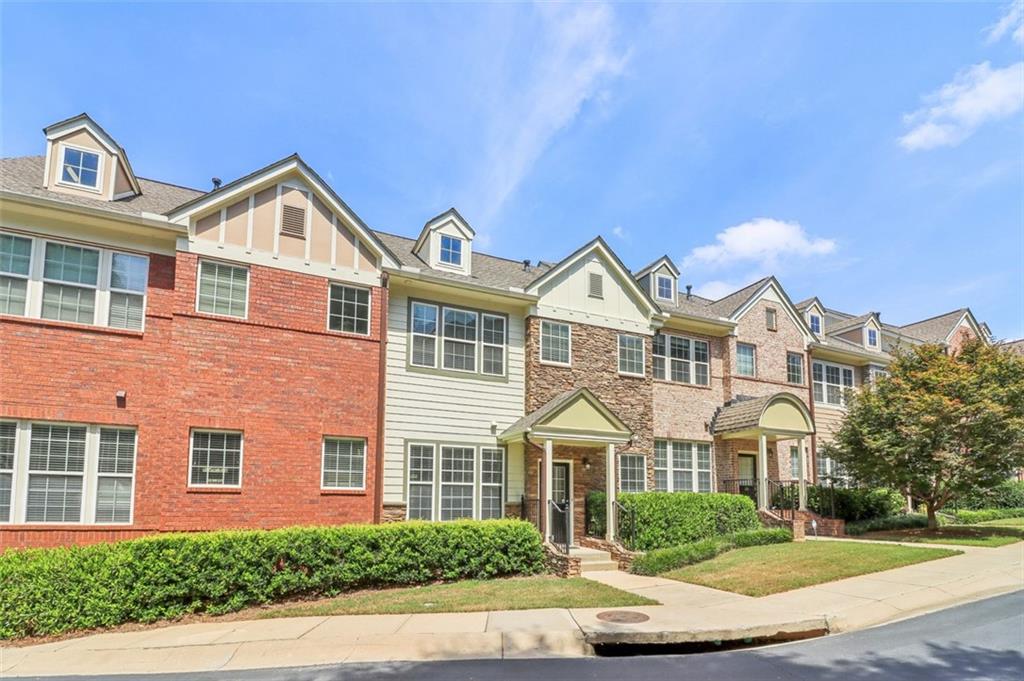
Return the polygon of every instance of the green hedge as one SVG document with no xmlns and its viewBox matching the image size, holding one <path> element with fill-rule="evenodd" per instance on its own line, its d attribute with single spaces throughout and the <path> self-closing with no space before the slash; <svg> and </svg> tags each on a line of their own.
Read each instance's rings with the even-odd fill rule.
<svg viewBox="0 0 1024 681">
<path fill-rule="evenodd" d="M 636 574 L 647 575 L 658 575 L 680 567 L 708 560 L 731 549 L 793 541 L 791 533 L 784 529 L 760 529 L 740 532 L 725 536 L 710 538 L 673 547 L 652 550 L 635 558 L 631 566 L 631 571 Z"/>
<path fill-rule="evenodd" d="M 1024 508 L 1024 481 L 1008 480 L 988 490 L 980 490 L 957 500 L 957 506 L 962 509 L 976 510 L 993 509 L 1009 509 Z"/>
<path fill-rule="evenodd" d="M 331 596 L 350 589 L 418 584 L 436 581 L 536 573 L 544 570 L 544 557 L 539 534 L 528 522 L 500 520 L 323 527 L 300 527 L 269 531 L 230 531 L 188 534 L 167 534 L 116 543 L 52 549 L 11 550 L 0 554 L 0 639 L 110 626 L 130 621 L 147 622 L 201 612 L 217 614 L 296 597 Z"/>
<path fill-rule="evenodd" d="M 629 548 L 646 551 L 660 548 L 673 547 L 739 531 L 759 529 L 761 525 L 753 501 L 746 496 L 720 493 L 664 492 L 624 493 L 618 498 L 625 508 L 635 513 L 637 530 Z"/>
<path fill-rule="evenodd" d="M 928 523 L 926 514 L 915 514 L 898 515 L 882 518 L 847 523 L 845 527 L 846 534 L 853 536 L 876 531 L 896 530 L 926 528 Z"/>
<path fill-rule="evenodd" d="M 956 524 L 971 524 L 1003 519 L 1024 517 L 1024 508 L 996 508 L 992 509 L 970 510 L 960 510 L 955 513 Z"/>
<path fill-rule="evenodd" d="M 831 494 L 835 495 L 835 516 L 849 522 L 861 521 L 894 516 L 903 512 L 906 502 L 905 497 L 895 490 L 884 488 L 839 488 L 823 489 L 817 486 L 808 486 L 808 505 L 810 509 L 827 516 L 832 512 Z"/>
<path fill-rule="evenodd" d="M 588 536 L 604 537 L 606 533 L 606 493 L 602 491 L 593 490 L 587 493 L 586 500 L 586 518 Z"/>
</svg>

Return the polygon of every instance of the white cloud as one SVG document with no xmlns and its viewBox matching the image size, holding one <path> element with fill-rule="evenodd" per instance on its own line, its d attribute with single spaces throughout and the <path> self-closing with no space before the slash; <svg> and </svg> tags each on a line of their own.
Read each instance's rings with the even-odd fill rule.
<svg viewBox="0 0 1024 681">
<path fill-rule="evenodd" d="M 621 225 L 616 225 L 612 230 L 612 234 L 619 239 L 626 241 L 628 240 L 630 235 L 628 231 L 624 229 Z"/>
<path fill-rule="evenodd" d="M 606 99 L 608 85 L 623 72 L 629 52 L 617 45 L 615 19 L 611 7 L 606 5 L 577 5 L 537 4 L 534 9 L 539 13 L 540 32 L 533 41 L 537 47 L 516 57 L 527 57 L 527 64 L 515 64 L 515 80 L 500 84 L 490 98 L 494 102 L 483 147 L 483 165 L 473 192 L 479 204 L 478 221 L 484 225 L 490 222 L 528 174 L 556 134 L 570 126 L 577 118 L 585 102 Z M 507 64 L 498 64 L 498 74 L 502 73 Z"/>
<path fill-rule="evenodd" d="M 955 146 L 970 136 L 985 123 L 1009 117 L 1024 108 L 1024 62 L 1019 62 L 1001 69 L 992 69 L 988 61 L 963 70 L 950 82 L 924 98 L 926 105 L 917 111 L 904 116 L 905 123 L 914 127 L 898 140 L 902 147 L 910 151 L 925 150 L 941 146 Z"/>
<path fill-rule="evenodd" d="M 760 270 L 769 271 L 775 269 L 782 260 L 829 254 L 835 252 L 836 244 L 834 240 L 809 236 L 799 223 L 760 217 L 728 228 L 717 234 L 715 243 L 694 248 L 684 259 L 684 267 L 704 266 L 714 268 L 740 263 L 755 263 Z M 702 286 L 701 290 L 721 284 L 726 285 L 722 282 L 711 282 Z"/>
<path fill-rule="evenodd" d="M 719 280 L 715 280 L 707 282 L 696 287 L 694 293 L 699 296 L 713 300 L 717 300 L 726 296 L 753 282 L 755 278 L 745 284 L 740 284 Z"/>
<path fill-rule="evenodd" d="M 988 28 L 987 42 L 991 44 L 999 41 L 1009 33 L 1013 40 L 1019 44 L 1024 44 L 1024 0 L 1015 0 L 1006 7 L 1005 13 L 997 23 Z"/>
</svg>

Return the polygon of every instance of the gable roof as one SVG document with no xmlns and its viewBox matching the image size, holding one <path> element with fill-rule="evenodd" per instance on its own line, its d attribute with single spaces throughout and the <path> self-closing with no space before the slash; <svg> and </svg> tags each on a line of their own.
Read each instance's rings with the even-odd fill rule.
<svg viewBox="0 0 1024 681">
<path fill-rule="evenodd" d="M 83 127 L 88 129 L 109 152 L 117 156 L 118 160 L 124 167 L 125 173 L 135 194 L 142 193 L 142 188 L 134 173 L 124 148 L 95 121 L 87 113 L 82 113 L 44 127 L 43 131 L 48 140 L 58 137 Z"/>
<path fill-rule="evenodd" d="M 981 329 L 968 308 L 961 308 L 940 315 L 899 327 L 904 332 L 928 342 L 941 343 L 947 342 L 950 336 L 966 315 L 969 321 L 976 329 Z"/>
<path fill-rule="evenodd" d="M 711 303 L 708 308 L 722 317 L 731 318 L 735 312 L 754 296 L 772 278 L 768 277 L 764 277 L 745 287 L 723 297 Z"/>
<path fill-rule="evenodd" d="M 877 312 L 870 312 L 865 314 L 847 319 L 832 325 L 827 328 L 827 333 L 831 334 L 840 333 L 866 325 L 869 321 L 874 320 L 877 325 L 881 327 L 879 316 Z"/>
<path fill-rule="evenodd" d="M 670 270 L 677 279 L 680 275 L 680 271 L 673 262 L 667 255 L 664 255 L 634 273 L 634 277 L 639 279 L 652 272 L 664 265 Z"/>
<path fill-rule="evenodd" d="M 586 401 L 595 409 L 618 431 L 627 435 L 631 435 L 629 428 L 591 391 L 585 387 L 579 387 L 563 392 L 536 410 L 520 418 L 499 435 L 499 439 L 506 440 L 528 433 L 536 426 L 541 425 L 553 418 L 576 402 L 581 399 Z"/>
<path fill-rule="evenodd" d="M 434 225 L 447 221 L 450 219 L 454 220 L 457 226 L 468 231 L 470 238 L 474 237 L 476 232 L 469 223 L 458 211 L 454 206 L 434 217 L 427 220 L 415 242 L 414 251 L 418 252 L 422 248 L 423 244 Z"/>
</svg>

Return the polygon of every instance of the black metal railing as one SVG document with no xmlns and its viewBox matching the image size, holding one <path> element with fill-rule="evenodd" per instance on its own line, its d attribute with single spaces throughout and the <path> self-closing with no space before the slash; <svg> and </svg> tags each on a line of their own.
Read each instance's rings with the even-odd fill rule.
<svg viewBox="0 0 1024 681">
<path fill-rule="evenodd" d="M 615 534 L 614 539 L 620 544 L 624 546 L 628 549 L 634 549 L 637 529 L 636 515 L 634 509 L 627 508 L 620 502 L 616 500 L 614 503 L 615 521 Z"/>
<path fill-rule="evenodd" d="M 782 481 L 767 479 L 768 500 L 770 500 L 769 509 L 784 520 L 793 521 L 795 517 L 795 513 L 799 508 L 799 481 L 795 480 Z"/>
<path fill-rule="evenodd" d="M 551 526 L 549 535 L 551 543 L 557 548 L 561 549 L 564 554 L 568 555 L 571 542 L 571 500 L 566 500 L 560 504 L 552 500 L 548 500 L 548 506 Z"/>
<path fill-rule="evenodd" d="M 755 505 L 758 505 L 758 486 L 756 478 L 738 478 L 734 479 L 725 479 L 719 481 L 719 491 L 734 494 L 740 494 L 748 497 L 754 501 Z"/>
<path fill-rule="evenodd" d="M 531 522 L 539 531 L 542 531 L 541 514 L 542 505 L 541 499 L 534 497 L 528 497 L 524 495 L 521 497 L 520 514 L 520 519 Z"/>
<path fill-rule="evenodd" d="M 808 509 L 823 517 L 832 518 L 836 518 L 836 488 L 834 480 L 820 480 L 818 484 L 812 486 L 808 486 Z"/>
</svg>

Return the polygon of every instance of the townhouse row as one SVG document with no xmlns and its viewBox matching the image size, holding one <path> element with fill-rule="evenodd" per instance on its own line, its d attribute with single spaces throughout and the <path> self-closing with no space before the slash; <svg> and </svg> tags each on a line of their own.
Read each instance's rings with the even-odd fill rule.
<svg viewBox="0 0 1024 681">
<path fill-rule="evenodd" d="M 45 127 L 45 155 L 0 159 L 0 547 L 37 546 L 119 539 L 159 531 L 422 519 L 529 517 L 551 537 L 550 501 L 571 509 L 570 543 L 582 536 L 586 493 L 647 490 L 744 493 L 766 508 L 769 481 L 817 481 L 840 473 L 817 451 L 841 421 L 845 394 L 884 372 L 895 347 L 927 342 L 956 345 L 989 332 L 966 308 L 902 327 L 829 308 L 815 297 L 795 304 L 772 276 L 715 301 L 679 289 L 680 272 L 668 256 L 632 272 L 600 237 L 555 263 L 510 260 L 474 251 L 474 230 L 454 208 L 428 221 L 414 238 L 373 231 L 299 156 L 289 157 L 206 192 L 137 177 L 122 146 L 85 114 Z"/>
</svg>

